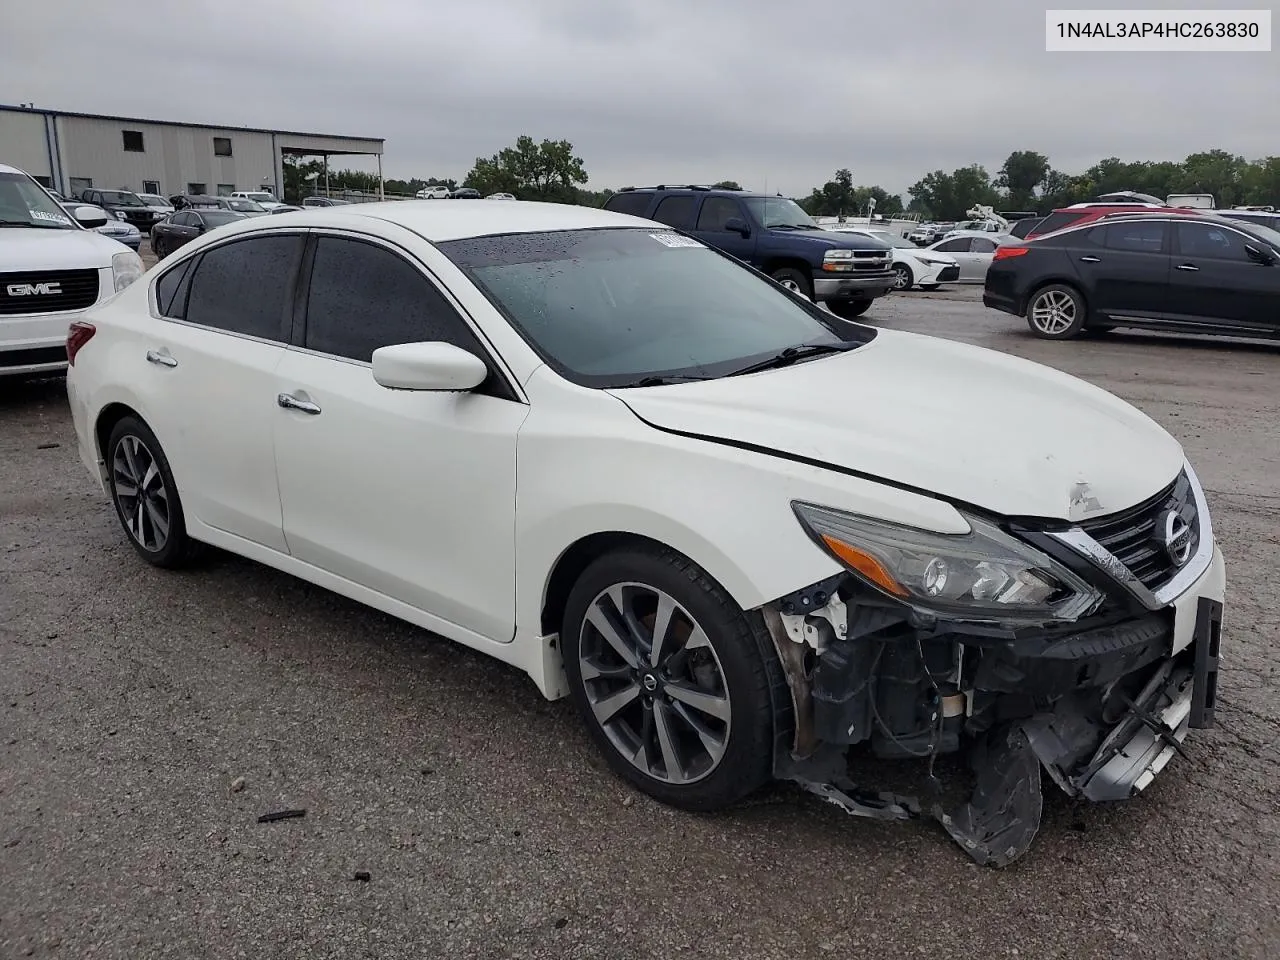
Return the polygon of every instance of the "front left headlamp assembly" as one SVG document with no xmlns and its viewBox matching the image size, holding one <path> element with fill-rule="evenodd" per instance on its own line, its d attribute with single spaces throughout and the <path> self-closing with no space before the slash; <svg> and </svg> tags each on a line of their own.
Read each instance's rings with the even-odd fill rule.
<svg viewBox="0 0 1280 960">
<path fill-rule="evenodd" d="M 1095 610 L 1103 601 L 1103 594 L 1057 561 L 979 517 L 962 514 L 970 527 L 969 534 L 941 534 L 877 520 L 808 503 L 794 502 L 792 506 L 804 529 L 819 546 L 876 591 L 936 617 L 972 621 L 1033 623 L 1051 621 L 1073 621 Z"/>
</svg>

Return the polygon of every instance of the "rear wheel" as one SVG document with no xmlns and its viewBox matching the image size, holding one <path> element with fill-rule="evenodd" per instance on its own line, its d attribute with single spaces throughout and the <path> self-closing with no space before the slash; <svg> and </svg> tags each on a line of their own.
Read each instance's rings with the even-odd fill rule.
<svg viewBox="0 0 1280 960">
<path fill-rule="evenodd" d="M 165 250 L 162 239 L 152 234 L 151 239 L 151 247 L 153 253 L 158 260 L 164 259 L 167 254 Z"/>
<path fill-rule="evenodd" d="M 714 810 L 735 802 L 764 784 L 771 776 L 774 721 L 767 654 L 773 649 L 736 603 L 701 568 L 672 551 L 643 547 L 607 554 L 586 568 L 568 598 L 561 636 L 564 665 L 575 702 L 592 737 L 614 772 L 643 792 L 664 803 L 688 810 Z"/>
<path fill-rule="evenodd" d="M 147 562 L 160 567 L 172 568 L 186 565 L 202 553 L 202 546 L 187 535 L 182 504 L 167 460 L 157 438 L 147 425 L 135 416 L 126 416 L 115 425 L 110 434 L 105 453 L 108 468 L 109 488 L 119 519 L 133 547 Z"/>
<path fill-rule="evenodd" d="M 1082 296 L 1074 288 L 1063 284 L 1051 284 L 1036 291 L 1030 299 L 1026 315 L 1029 326 L 1033 334 L 1044 339 L 1063 340 L 1073 338 L 1079 335 L 1084 326 L 1085 306 Z"/>
<path fill-rule="evenodd" d="M 826 304 L 829 310 L 837 316 L 843 319 L 852 320 L 865 314 L 873 302 L 870 298 L 857 300 L 830 301 Z"/>
<path fill-rule="evenodd" d="M 770 275 L 776 282 L 790 290 L 812 301 L 813 297 L 812 281 L 803 271 L 790 267 L 782 267 L 774 270 Z"/>
</svg>

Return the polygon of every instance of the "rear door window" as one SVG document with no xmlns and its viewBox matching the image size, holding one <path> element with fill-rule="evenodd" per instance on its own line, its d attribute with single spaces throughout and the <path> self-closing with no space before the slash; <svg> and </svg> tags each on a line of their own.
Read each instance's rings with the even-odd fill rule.
<svg viewBox="0 0 1280 960">
<path fill-rule="evenodd" d="M 693 224 L 693 212 L 696 199 L 690 195 L 673 195 L 665 198 L 660 202 L 653 216 L 654 220 L 678 229 L 691 229 Z"/>
<path fill-rule="evenodd" d="M 185 319 L 189 322 L 240 335 L 280 342 L 287 342 L 292 286 L 303 243 L 301 234 L 283 234 L 239 239 L 210 249 L 203 253 L 192 277 Z"/>
<path fill-rule="evenodd" d="M 1164 252 L 1164 241 L 1165 231 L 1163 222 L 1126 222 L 1122 220 L 1109 223 L 1105 226 L 1104 247 L 1112 250 L 1158 254 Z"/>
</svg>

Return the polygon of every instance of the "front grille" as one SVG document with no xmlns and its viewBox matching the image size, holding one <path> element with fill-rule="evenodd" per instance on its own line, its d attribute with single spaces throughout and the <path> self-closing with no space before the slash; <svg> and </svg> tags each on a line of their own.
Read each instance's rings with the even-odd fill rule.
<svg viewBox="0 0 1280 960">
<path fill-rule="evenodd" d="M 1187 558 L 1194 556 L 1199 545 L 1200 520 L 1190 478 L 1183 471 L 1175 482 L 1154 497 L 1126 511 L 1087 521 L 1080 525 L 1084 531 L 1119 560 L 1140 581 L 1150 590 L 1157 590 L 1172 580 L 1182 567 L 1176 563 L 1166 546 L 1166 525 L 1171 512 L 1181 518 L 1190 528 L 1190 547 Z"/>
<path fill-rule="evenodd" d="M 99 293 L 99 275 L 96 269 L 11 272 L 0 274 L 0 316 L 39 313 L 64 312 L 86 309 L 97 301 Z"/>
<path fill-rule="evenodd" d="M 889 270 L 891 261 L 890 256 L 880 251 L 854 251 L 853 267 L 856 272 L 877 272 Z"/>
</svg>

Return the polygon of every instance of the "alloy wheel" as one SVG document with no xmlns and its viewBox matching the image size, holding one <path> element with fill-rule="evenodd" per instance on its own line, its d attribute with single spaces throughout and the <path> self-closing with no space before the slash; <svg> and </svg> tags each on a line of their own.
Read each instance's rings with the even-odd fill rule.
<svg viewBox="0 0 1280 960">
<path fill-rule="evenodd" d="M 785 288 L 799 294 L 803 292 L 797 282 L 790 278 L 784 278 L 777 281 Z"/>
<path fill-rule="evenodd" d="M 1076 302 L 1069 294 L 1061 290 L 1049 290 L 1037 297 L 1031 308 L 1031 321 L 1039 331 L 1047 335 L 1054 336 L 1063 334 L 1075 323 L 1077 312 Z"/>
<path fill-rule="evenodd" d="M 893 289 L 899 291 L 907 289 L 910 285 L 910 276 L 905 266 L 898 265 L 894 267 L 895 276 L 893 284 Z"/>
<path fill-rule="evenodd" d="M 157 553 L 163 550 L 168 541 L 171 523 L 170 500 L 159 466 L 153 454 L 141 439 L 132 435 L 125 435 L 116 446 L 112 463 L 112 487 L 126 528 L 136 543 L 148 552 Z"/>
<path fill-rule="evenodd" d="M 596 721 L 619 753 L 644 774 L 661 782 L 680 785 L 700 781 L 718 768 L 728 746 L 731 722 L 731 703 L 721 663 L 704 629 L 675 599 L 663 591 L 639 582 L 616 583 L 598 594 L 588 607 L 579 642 L 579 664 L 587 700 Z"/>
</svg>

